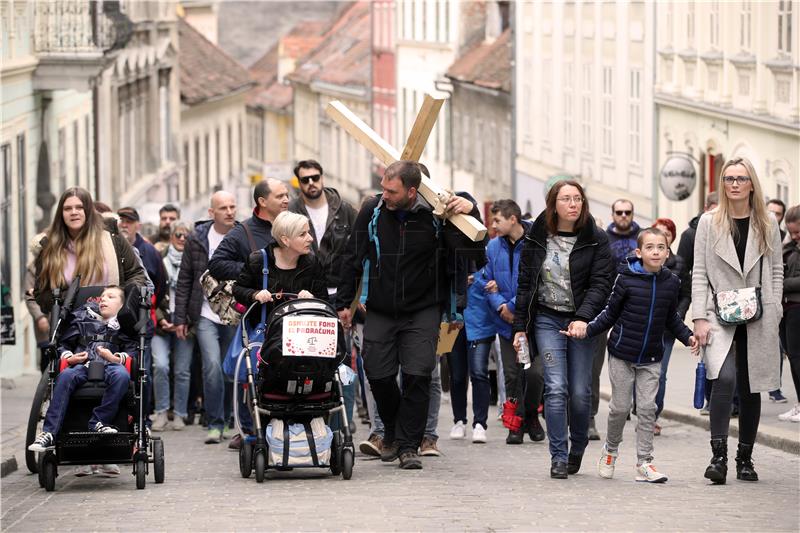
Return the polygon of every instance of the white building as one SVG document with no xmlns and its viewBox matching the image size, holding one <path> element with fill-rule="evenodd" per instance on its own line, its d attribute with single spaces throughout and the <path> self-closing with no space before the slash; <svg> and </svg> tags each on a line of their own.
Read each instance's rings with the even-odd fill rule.
<svg viewBox="0 0 800 533">
<path fill-rule="evenodd" d="M 657 2 L 657 64 L 655 98 L 658 114 L 658 168 L 671 156 L 684 157 L 687 171 L 696 173 L 697 184 L 692 195 L 684 202 L 671 202 L 659 192 L 659 213 L 673 218 L 680 228 L 699 211 L 706 195 L 718 187 L 719 170 L 726 160 L 741 156 L 747 157 L 753 162 L 767 197 L 778 198 L 791 205 L 800 203 L 800 47 L 800 6 L 795 2 L 782 0 L 767 2 Z"/>
<path fill-rule="evenodd" d="M 653 174 L 654 170 L 653 139 L 654 117 L 652 95 L 655 6 L 648 2 L 612 2 L 588 1 L 579 3 L 519 2 L 515 4 L 515 29 L 516 175 L 515 192 L 522 209 L 536 215 L 543 209 L 546 190 L 553 181 L 563 176 L 575 178 L 586 187 L 592 213 L 606 224 L 610 221 L 611 203 L 624 196 L 634 202 L 637 221 L 647 223 L 655 215 Z"/>
</svg>

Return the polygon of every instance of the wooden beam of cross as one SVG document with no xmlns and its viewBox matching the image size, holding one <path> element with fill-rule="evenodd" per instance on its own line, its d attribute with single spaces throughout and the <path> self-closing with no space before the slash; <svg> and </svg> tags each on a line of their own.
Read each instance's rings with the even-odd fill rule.
<svg viewBox="0 0 800 533">
<path fill-rule="evenodd" d="M 383 163 L 387 166 L 399 160 L 419 161 L 429 136 L 434 126 L 444 100 L 426 94 L 421 108 L 414 123 L 403 151 L 399 152 L 343 104 L 339 101 L 331 101 L 325 110 L 331 118 Z M 423 175 L 421 184 L 418 191 L 433 208 L 434 214 L 450 221 L 463 233 L 475 242 L 482 240 L 487 232 L 486 227 L 473 217 L 465 214 L 444 215 L 444 207 L 452 193 L 439 185 L 431 179 Z"/>
</svg>

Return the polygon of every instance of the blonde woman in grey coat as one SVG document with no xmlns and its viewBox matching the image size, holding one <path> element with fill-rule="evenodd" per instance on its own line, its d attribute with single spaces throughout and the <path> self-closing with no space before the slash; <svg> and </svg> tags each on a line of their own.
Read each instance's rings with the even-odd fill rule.
<svg viewBox="0 0 800 533">
<path fill-rule="evenodd" d="M 719 184 L 720 202 L 716 209 L 703 215 L 698 224 L 694 249 L 695 259 L 692 280 L 692 314 L 695 335 L 703 348 L 708 380 L 714 380 L 710 401 L 710 419 L 712 458 L 704 476 L 715 484 L 725 484 L 727 472 L 727 439 L 729 431 L 731 405 L 737 384 L 739 397 L 739 441 L 736 459 L 737 480 L 758 481 L 758 476 L 752 463 L 752 452 L 758 429 L 761 409 L 760 393 L 774 390 L 780 386 L 780 354 L 778 327 L 782 314 L 781 302 L 783 278 L 780 236 L 777 224 L 766 208 L 761 186 L 753 166 L 747 159 L 739 158 L 726 162 L 721 171 Z M 717 320 L 713 292 L 760 286 L 763 313 L 760 319 L 738 326 L 723 325 Z"/>
</svg>

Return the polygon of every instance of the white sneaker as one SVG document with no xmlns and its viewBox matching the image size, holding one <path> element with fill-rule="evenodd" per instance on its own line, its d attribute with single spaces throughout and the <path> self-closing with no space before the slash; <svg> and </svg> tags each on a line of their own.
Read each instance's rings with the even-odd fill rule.
<svg viewBox="0 0 800 533">
<path fill-rule="evenodd" d="M 487 443 L 487 432 L 485 428 L 480 424 L 476 424 L 473 429 L 472 436 L 472 443 Z"/>
<path fill-rule="evenodd" d="M 636 482 L 663 483 L 668 480 L 667 476 L 657 471 L 654 465 L 646 462 L 636 467 Z"/>
<path fill-rule="evenodd" d="M 155 432 L 160 432 L 165 430 L 169 422 L 166 411 L 158 413 L 157 412 L 154 416 L 153 422 L 151 426 L 151 430 Z"/>
<path fill-rule="evenodd" d="M 450 435 L 450 439 L 457 440 L 464 439 L 466 435 L 466 429 L 465 425 L 463 421 L 458 421 L 451 430 Z"/>
<path fill-rule="evenodd" d="M 618 456 L 618 452 L 612 452 L 608 451 L 605 444 L 604 444 L 602 449 L 601 456 L 598 462 L 598 473 L 600 477 L 608 479 L 614 478 L 613 477 L 615 469 L 615 464 Z"/>
<path fill-rule="evenodd" d="M 183 430 L 186 426 L 183 417 L 181 417 L 177 415 L 175 415 L 171 425 L 173 430 L 178 431 Z"/>
<path fill-rule="evenodd" d="M 78 477 L 83 477 L 92 475 L 98 472 L 98 465 L 81 465 L 76 467 L 74 471 L 74 475 Z"/>
<path fill-rule="evenodd" d="M 121 473 L 118 464 L 105 464 L 103 465 L 99 465 L 99 470 L 102 475 L 106 477 L 118 477 Z"/>
<path fill-rule="evenodd" d="M 796 404 L 792 409 L 784 413 L 778 415 L 778 419 L 784 421 L 792 421 L 796 422 L 800 421 L 800 404 Z"/>
</svg>

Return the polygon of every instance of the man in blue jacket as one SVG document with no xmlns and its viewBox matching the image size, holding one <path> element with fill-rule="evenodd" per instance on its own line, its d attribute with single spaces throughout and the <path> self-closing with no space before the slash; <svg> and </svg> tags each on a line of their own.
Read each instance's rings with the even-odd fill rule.
<svg viewBox="0 0 800 533">
<path fill-rule="evenodd" d="M 521 444 L 526 429 L 532 441 L 541 441 L 546 436 L 538 418 L 538 408 L 544 387 L 542 363 L 541 358 L 536 357 L 529 369 L 524 372 L 524 380 L 520 379 L 521 366 L 517 364 L 516 352 L 513 346 L 513 334 L 512 327 L 518 282 L 520 252 L 523 246 L 523 236 L 532 224 L 522 220 L 520 207 L 511 199 L 497 200 L 491 207 L 492 219 L 492 226 L 496 234 L 487 247 L 487 263 L 483 270 L 486 282 L 487 301 L 499 335 L 506 394 L 510 398 L 517 398 L 519 402 L 517 414 L 525 419 L 525 425 L 518 431 L 509 431 L 506 444 Z"/>
</svg>

